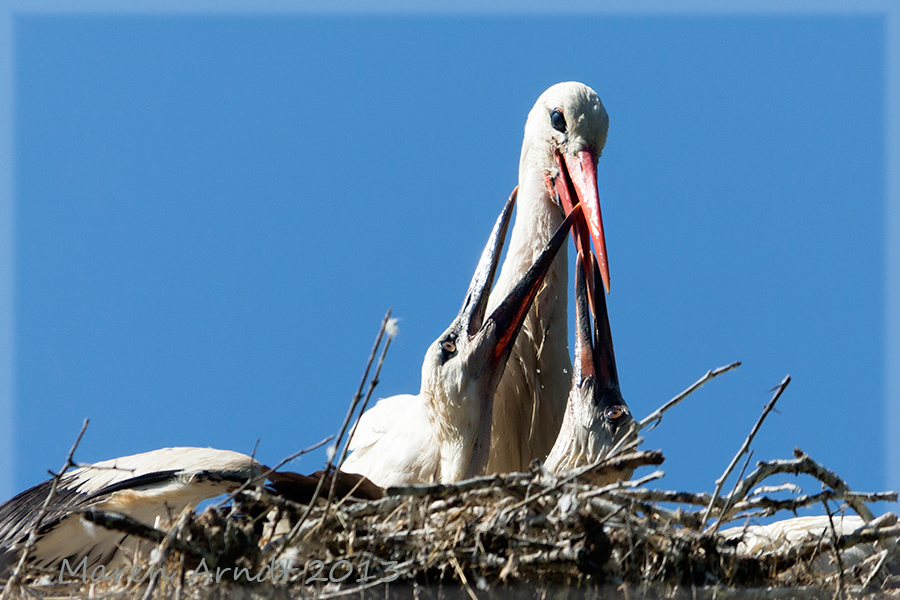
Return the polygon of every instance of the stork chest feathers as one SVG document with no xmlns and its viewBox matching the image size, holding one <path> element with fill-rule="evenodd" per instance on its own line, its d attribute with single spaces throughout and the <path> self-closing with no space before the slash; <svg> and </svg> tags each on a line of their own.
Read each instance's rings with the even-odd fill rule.
<svg viewBox="0 0 900 600">
<path fill-rule="evenodd" d="M 509 472 L 525 470 L 534 457 L 545 457 L 554 444 L 561 424 L 569 390 L 571 364 L 567 341 L 568 263 L 566 252 L 562 251 L 554 259 L 526 317 L 498 388 L 493 409 L 494 432 L 492 436 L 488 472 Z M 489 302 L 489 309 L 514 286 L 523 265 L 528 265 L 541 250 L 543 242 L 564 217 L 547 195 L 543 194 L 543 207 L 529 216 L 527 204 L 517 217 L 517 222 L 523 225 L 513 230 L 507 257 Z"/>
</svg>

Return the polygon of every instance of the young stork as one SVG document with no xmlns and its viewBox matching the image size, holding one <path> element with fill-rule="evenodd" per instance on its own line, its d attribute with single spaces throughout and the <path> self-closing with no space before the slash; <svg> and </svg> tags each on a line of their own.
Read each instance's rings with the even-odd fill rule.
<svg viewBox="0 0 900 600">
<path fill-rule="evenodd" d="M 232 491 L 250 479 L 260 477 L 265 468 L 249 456 L 235 452 L 205 448 L 175 447 L 122 457 L 78 468 L 64 475 L 58 485 L 58 496 L 51 504 L 41 523 L 29 563 L 32 567 L 58 569 L 63 559 L 68 559 L 72 571 L 86 557 L 88 569 L 98 564 L 108 564 L 124 560 L 134 552 L 140 540 L 93 524 L 85 518 L 91 509 L 128 515 L 147 525 L 155 525 L 158 520 L 169 522 L 177 518 L 185 508 L 193 508 L 200 502 Z M 52 486 L 52 480 L 48 480 L 19 494 L 0 506 L 0 579 L 8 578 L 16 566 L 22 549 Z"/>
<path fill-rule="evenodd" d="M 753 558 L 770 553 L 786 553 L 791 550 L 830 543 L 833 535 L 839 537 L 853 533 L 863 528 L 867 523 L 859 516 L 837 514 L 830 517 L 826 515 L 796 517 L 774 522 L 766 525 L 749 525 L 730 528 L 719 532 L 718 536 L 734 549 L 737 556 Z M 815 574 L 835 574 L 841 565 L 844 569 L 852 569 L 877 552 L 880 548 L 874 543 L 863 543 L 839 550 L 842 565 L 837 564 L 833 549 L 829 548 L 813 555 L 809 561 L 804 564 L 804 568 Z"/>
<path fill-rule="evenodd" d="M 545 467 L 555 473 L 592 465 L 605 458 L 615 446 L 630 436 L 636 435 L 633 418 L 620 392 L 605 296 L 602 289 L 595 289 L 590 296 L 582 263 L 582 255 L 579 251 L 576 261 L 576 333 L 574 373 L 563 422 L 555 444 L 545 462 Z M 605 485 L 618 479 L 630 477 L 630 473 L 616 473 L 605 477 L 594 475 L 594 485 Z M 590 308 L 591 298 L 595 302 L 593 312 Z M 592 333 L 590 314 L 594 314 Z M 592 260 L 589 253 L 585 259 Z M 595 272 L 594 283 L 598 279 Z"/>
<path fill-rule="evenodd" d="M 597 162 L 607 138 L 608 116 L 597 94 L 582 83 L 568 82 L 554 85 L 541 95 L 528 115 L 520 159 L 518 213 L 511 237 L 508 254 L 488 304 L 489 310 L 500 304 L 529 267 L 575 204 L 581 204 L 597 257 L 601 277 L 608 291 L 609 277 L 596 174 Z M 564 415 L 571 379 L 571 367 L 567 339 L 567 256 L 563 251 L 556 259 L 526 318 L 497 391 L 493 412 L 493 427 L 488 472 L 524 471 L 534 458 L 545 459 L 556 441 Z M 578 247 L 591 251 L 586 237 Z"/>
<path fill-rule="evenodd" d="M 38 531 L 37 542 L 30 555 L 29 566 L 59 570 L 67 558 L 73 571 L 84 557 L 88 571 L 99 565 L 116 565 L 132 556 L 141 542 L 138 538 L 107 529 L 90 521 L 91 510 L 127 515 L 147 526 L 168 525 L 187 508 L 193 508 L 202 501 L 231 492 L 248 481 L 259 481 L 264 475 L 269 481 L 268 492 L 303 504 L 309 504 L 323 471 L 307 475 L 289 472 L 272 472 L 249 456 L 235 452 L 207 448 L 175 447 L 122 457 L 78 468 L 64 475 L 58 486 L 58 496 L 50 505 Z M 48 480 L 16 496 L 0 506 L 0 580 L 8 578 L 18 561 L 22 549 L 52 486 L 52 480 Z M 338 498 L 349 496 L 362 499 L 382 498 L 382 490 L 358 475 L 339 472 L 336 490 Z M 327 474 L 324 489 L 331 486 L 332 474 Z M 143 544 L 144 551 L 150 549 L 149 544 Z"/>
<path fill-rule="evenodd" d="M 362 474 L 381 487 L 414 483 L 451 482 L 483 473 L 487 465 L 491 440 L 491 418 L 494 395 L 514 342 L 531 304 L 556 253 L 564 243 L 573 219 L 580 216 L 580 210 L 573 211 L 543 248 L 487 317 L 488 294 L 492 285 L 515 199 L 514 191 L 500 215 L 482 255 L 460 311 L 449 327 L 427 350 L 422 367 L 421 389 L 419 395 L 399 395 L 381 400 L 361 416 L 350 443 L 351 454 L 340 468 L 346 472 Z"/>
</svg>

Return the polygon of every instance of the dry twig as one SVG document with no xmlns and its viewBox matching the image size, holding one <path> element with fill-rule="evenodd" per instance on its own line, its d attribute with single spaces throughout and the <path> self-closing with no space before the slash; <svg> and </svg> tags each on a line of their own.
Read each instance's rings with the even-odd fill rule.
<svg viewBox="0 0 900 600">
<path fill-rule="evenodd" d="M 150 600 L 152 596 L 161 576 L 167 582 L 171 577 L 166 577 L 163 567 L 165 564 L 170 550 L 193 512 L 190 508 L 186 507 L 179 517 L 176 523 L 172 526 L 164 539 L 160 541 L 157 547 L 157 551 L 156 560 L 150 563 L 147 568 L 152 570 L 149 581 L 141 600 Z M 159 568 L 153 568 L 154 564 L 159 565 Z"/>
<path fill-rule="evenodd" d="M 765 419 L 774 407 L 791 380 L 788 374 L 776 388 L 774 396 L 764 408 L 762 414 L 756 423 L 740 448 L 720 478 L 716 480 L 716 487 L 713 493 L 713 499 L 718 497 L 726 480 L 733 470 L 743 454 L 749 450 L 749 447 Z M 713 508 L 713 501 L 706 509 L 701 520 L 703 527 L 707 523 Z M 722 521 L 720 518 L 715 525 L 710 528 L 706 533 L 715 532 Z"/>
<path fill-rule="evenodd" d="M 332 469 L 337 450 L 346 431 L 352 417 L 362 396 L 363 389 L 383 336 L 388 326 L 391 313 L 390 308 L 384 317 L 366 365 L 363 377 L 340 429 L 323 471 L 323 476 L 319 480 L 307 508 L 292 530 L 284 537 L 281 545 L 274 555 L 273 560 L 277 560 L 295 537 L 300 528 L 308 517 L 321 493 L 322 487 L 327 475 Z M 384 353 L 382 353 L 382 362 L 384 357 Z"/>
<path fill-rule="evenodd" d="M 89 419 L 85 419 L 75 442 L 71 448 L 61 469 L 53 475 L 51 488 L 39 511 L 35 522 L 31 529 L 19 560 L 13 573 L 0 595 L 0 600 L 8 600 L 21 578 L 30 553 L 37 540 L 38 532 L 51 504 L 58 494 L 58 486 L 64 474 L 75 465 L 72 459 L 89 423 Z"/>
<path fill-rule="evenodd" d="M 389 318 L 391 311 L 389 310 L 383 322 L 379 336 L 379 340 L 382 332 L 387 331 L 387 337 L 383 346 L 375 372 L 369 384 L 367 392 L 360 409 L 360 414 L 357 418 L 345 443 L 341 454 L 336 464 L 339 470 L 345 459 L 349 450 L 350 443 L 359 423 L 359 418 L 366 409 L 375 388 L 379 382 L 380 373 L 383 366 L 386 355 L 394 335 Z M 338 478 L 333 476 L 328 496 L 326 500 L 326 508 L 322 518 L 324 519 L 328 511 L 327 507 L 331 504 L 335 493 Z M 343 428 L 335 444 L 336 448 L 344 432 Z M 351 407 L 351 414 L 355 409 L 355 405 Z M 359 401 L 356 395 L 354 404 Z M 368 374 L 368 366 L 365 373 Z M 326 466 L 326 474 L 328 469 Z"/>
<path fill-rule="evenodd" d="M 662 406 L 647 416 L 638 423 L 638 431 L 652 425 L 651 430 L 661 422 L 663 414 L 703 386 L 707 382 L 719 376 L 740 366 L 741 362 L 738 361 L 709 371 L 702 377 L 682 392 L 671 399 Z"/>
</svg>

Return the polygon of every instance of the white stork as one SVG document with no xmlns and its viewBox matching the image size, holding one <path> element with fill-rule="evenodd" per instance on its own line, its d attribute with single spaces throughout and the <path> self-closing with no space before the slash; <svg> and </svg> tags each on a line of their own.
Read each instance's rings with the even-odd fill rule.
<svg viewBox="0 0 900 600">
<path fill-rule="evenodd" d="M 606 456 L 613 447 L 626 437 L 635 434 L 634 421 L 620 391 L 604 290 L 596 289 L 589 295 L 580 251 L 575 271 L 576 283 L 576 340 L 573 378 L 562 426 L 556 441 L 544 464 L 551 472 L 558 473 L 594 464 Z M 628 478 L 631 473 L 618 473 L 610 477 L 594 480 L 595 485 L 604 485 L 622 477 Z M 593 311 L 594 316 L 592 329 L 590 316 Z M 591 298 L 596 303 L 591 311 Z"/>
<path fill-rule="evenodd" d="M 486 318 L 488 295 L 492 284 L 515 199 L 515 191 L 506 203 L 485 248 L 460 311 L 449 327 L 428 349 L 423 362 L 421 386 L 419 395 L 399 395 L 381 400 L 361 416 L 350 443 L 351 454 L 341 467 L 343 471 L 362 474 L 381 487 L 414 483 L 451 482 L 483 473 L 488 461 L 491 439 L 491 417 L 494 394 L 513 344 L 532 301 L 555 255 L 566 239 L 571 222 L 581 211 L 575 211 L 557 230 L 542 250 L 534 255 L 531 263 Z"/>
<path fill-rule="evenodd" d="M 58 496 L 50 506 L 39 528 L 37 541 L 30 555 L 29 566 L 41 568 L 57 568 L 67 558 L 73 571 L 84 557 L 89 569 L 95 565 L 116 563 L 133 554 L 140 541 L 136 538 L 95 525 L 85 518 L 83 511 L 94 509 L 127 515 L 145 524 L 153 526 L 176 519 L 185 508 L 192 508 L 202 501 L 230 492 L 250 479 L 260 477 L 265 468 L 249 456 L 235 452 L 208 448 L 174 447 L 109 460 L 78 468 L 64 475 L 58 485 Z M 37 520 L 39 511 L 52 487 L 52 480 L 48 480 L 17 495 L 0 506 L 0 579 L 9 578 L 19 559 L 19 554 Z"/>
<path fill-rule="evenodd" d="M 786 552 L 791 549 L 831 542 L 833 535 L 840 536 L 850 534 L 864 527 L 866 523 L 862 518 L 854 515 L 822 515 L 790 518 L 765 525 L 749 525 L 731 528 L 718 532 L 719 537 L 734 545 L 736 554 L 747 559 L 770 553 Z M 878 550 L 874 543 L 862 543 L 840 550 L 841 560 L 845 569 L 853 568 Z M 807 566 L 812 572 L 822 574 L 836 573 L 838 569 L 833 550 L 820 552 Z"/>
<path fill-rule="evenodd" d="M 139 538 L 105 528 L 92 522 L 91 511 L 124 514 L 148 526 L 161 527 L 169 525 L 186 509 L 192 509 L 205 500 L 231 492 L 247 482 L 258 483 L 265 476 L 269 481 L 268 492 L 303 504 L 310 503 L 324 473 L 326 490 L 331 486 L 333 474 L 318 471 L 310 475 L 272 471 L 249 456 L 235 452 L 208 448 L 172 447 L 100 462 L 73 470 L 61 478 L 56 499 L 50 504 L 38 530 L 38 539 L 27 561 L 30 567 L 60 569 L 64 558 L 69 561 L 70 571 L 75 571 L 83 558 L 89 571 L 97 565 L 120 565 L 138 549 L 147 550 L 151 547 Z M 51 479 L 15 496 L 0 507 L 0 581 L 10 576 L 52 486 Z M 383 491 L 366 479 L 354 474 L 337 472 L 336 493 L 338 498 L 375 499 L 382 497 Z"/>
<path fill-rule="evenodd" d="M 609 278 L 596 175 L 597 161 L 607 138 L 608 116 L 596 92 L 581 83 L 569 82 L 554 85 L 542 94 L 528 115 L 520 160 L 518 212 L 507 256 L 488 304 L 489 310 L 498 305 L 521 278 L 574 205 L 580 202 L 593 241 L 602 280 L 608 291 Z M 567 257 L 563 251 L 552 265 L 526 319 L 498 388 L 494 405 L 491 450 L 488 472 L 524 471 L 534 458 L 545 459 L 556 441 L 563 418 L 571 382 L 571 367 L 567 339 Z M 589 242 L 585 239 L 575 241 L 581 251 L 589 251 Z"/>
</svg>

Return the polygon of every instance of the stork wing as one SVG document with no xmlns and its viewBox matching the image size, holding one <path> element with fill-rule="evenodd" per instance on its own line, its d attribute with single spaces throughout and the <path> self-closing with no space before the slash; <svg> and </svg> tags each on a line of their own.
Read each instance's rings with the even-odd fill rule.
<svg viewBox="0 0 900 600">
<path fill-rule="evenodd" d="M 186 508 L 227 492 L 250 478 L 261 474 L 262 466 L 250 457 L 239 453 L 207 448 L 167 448 L 106 461 L 77 469 L 64 476 L 57 487 L 58 495 L 48 508 L 38 532 L 38 540 L 30 557 L 31 563 L 38 567 L 57 568 L 66 557 L 73 568 L 85 556 L 89 566 L 108 563 L 127 548 L 134 548 L 137 542 L 117 533 L 95 526 L 81 517 L 76 511 L 92 508 L 123 513 L 152 526 L 157 519 L 170 520 Z M 52 487 L 51 479 L 19 494 L 0 506 L 0 578 L 7 578 L 18 561 L 19 552 L 37 521 L 39 512 Z"/>
</svg>

